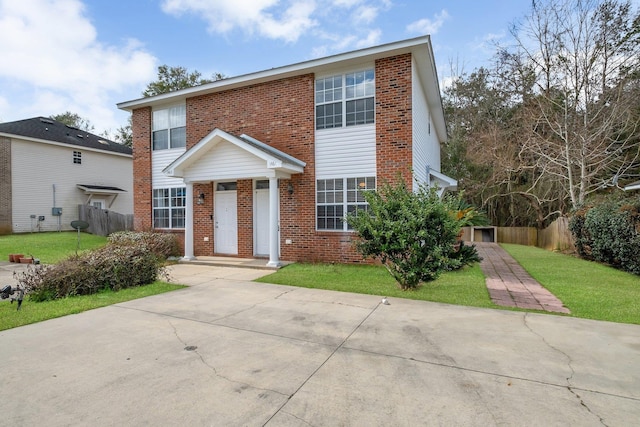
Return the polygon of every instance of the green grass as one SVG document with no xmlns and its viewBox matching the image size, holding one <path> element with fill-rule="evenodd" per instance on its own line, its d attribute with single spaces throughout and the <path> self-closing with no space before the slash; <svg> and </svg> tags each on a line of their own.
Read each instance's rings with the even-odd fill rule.
<svg viewBox="0 0 640 427">
<path fill-rule="evenodd" d="M 176 290 L 185 286 L 157 281 L 149 285 L 125 289 L 116 292 L 108 291 L 93 295 L 69 297 L 59 300 L 35 303 L 30 301 L 25 297 L 20 311 L 16 311 L 17 303 L 10 304 L 7 300 L 0 302 L 0 331 L 25 325 L 81 312 L 122 302 Z"/>
<path fill-rule="evenodd" d="M 572 316 L 584 318 L 616 322 L 640 324 L 640 276 L 620 271 L 607 266 L 570 256 L 552 252 L 537 248 L 518 245 L 502 244 L 503 248 L 513 256 L 536 280 L 560 299 L 571 311 Z"/>
<path fill-rule="evenodd" d="M 78 242 L 78 236 L 77 232 L 45 232 L 41 233 L 29 233 L 8 235 L 0 236 L 0 260 L 9 261 L 9 254 L 23 254 L 27 256 L 33 255 L 36 258 L 40 259 L 41 263 L 50 264 L 56 263 L 76 253 Z M 89 249 L 93 249 L 107 244 L 107 238 L 86 233 L 80 233 L 80 248 L 79 252 Z"/>
<path fill-rule="evenodd" d="M 26 295 L 20 311 L 16 310 L 17 306 L 15 302 L 11 304 L 6 300 L 0 301 L 0 331 L 12 328 L 81 312 L 122 302 L 171 291 L 185 286 L 157 281 L 148 285 L 121 290 L 117 292 L 107 291 L 92 295 L 71 297 L 53 301 L 34 303 Z M 78 242 L 78 232 L 44 232 L 8 235 L 0 236 L 0 256 L 3 260 L 8 261 L 8 254 L 21 253 L 27 256 L 32 255 L 45 264 L 54 264 L 76 253 Z M 86 233 L 80 233 L 80 249 L 78 253 L 103 246 L 107 243 L 107 238 Z"/>
<path fill-rule="evenodd" d="M 571 316 L 575 317 L 624 323 L 640 324 L 640 277 L 595 263 L 533 247 L 514 245 L 502 245 L 537 280 L 561 300 L 571 311 Z M 261 282 L 366 294 L 439 302 L 460 305 L 542 313 L 538 311 L 497 306 L 491 302 L 485 283 L 485 279 L 478 265 L 454 272 L 445 273 L 436 281 L 424 284 L 416 290 L 404 291 L 399 290 L 390 274 L 382 266 L 367 266 L 316 264 L 292 264 L 274 273 L 256 280 Z"/>
<path fill-rule="evenodd" d="M 317 264 L 300 264 L 296 263 L 283 268 L 272 274 L 257 279 L 258 282 L 288 285 L 311 288 L 411 299 L 481 307 L 495 307 L 489 297 L 485 284 L 484 277 L 478 265 L 457 271 L 444 274 L 435 281 L 425 284 L 417 289 L 405 291 L 398 289 L 395 281 L 384 267 L 367 265 Z"/>
</svg>

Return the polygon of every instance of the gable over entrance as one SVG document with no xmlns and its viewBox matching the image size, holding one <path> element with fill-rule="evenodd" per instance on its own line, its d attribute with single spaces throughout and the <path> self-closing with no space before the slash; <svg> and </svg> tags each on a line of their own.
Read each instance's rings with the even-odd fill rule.
<svg viewBox="0 0 640 427">
<path fill-rule="evenodd" d="M 231 179 L 241 179 L 266 177 L 290 178 L 291 174 L 302 173 L 306 163 L 244 134 L 239 137 L 235 136 L 216 128 L 208 135 L 166 167 L 163 171 L 167 176 L 183 178 L 187 182 L 204 182 Z"/>
<path fill-rule="evenodd" d="M 268 191 L 268 209 L 269 261 L 267 266 L 279 267 L 279 207 L 278 178 L 289 179 L 292 174 L 303 173 L 306 163 L 246 135 L 236 137 L 217 128 L 166 167 L 162 172 L 167 176 L 184 179 L 186 187 L 185 234 L 185 259 L 194 259 L 194 232 L 193 183 L 236 181 L 242 179 L 269 180 Z M 231 254 L 237 249 L 237 224 L 229 223 L 237 220 L 237 215 L 232 215 L 237 209 L 235 192 L 224 196 L 224 210 L 216 209 L 213 219 L 217 233 L 214 239 L 217 252 Z M 222 203 L 222 197 L 216 197 L 216 203 Z M 265 230 L 253 230 L 257 233 Z"/>
</svg>

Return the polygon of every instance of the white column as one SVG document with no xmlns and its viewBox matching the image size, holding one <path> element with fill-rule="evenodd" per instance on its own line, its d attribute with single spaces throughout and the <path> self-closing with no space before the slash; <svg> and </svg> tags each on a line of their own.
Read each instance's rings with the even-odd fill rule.
<svg viewBox="0 0 640 427">
<path fill-rule="evenodd" d="M 193 189 L 193 184 L 189 182 L 190 183 L 186 183 L 186 195 L 185 218 L 185 231 L 184 254 L 183 260 L 191 260 L 195 259 L 194 252 L 194 234 L 193 225 L 194 205 L 193 200 L 194 196 Z"/>
<path fill-rule="evenodd" d="M 269 180 L 269 261 L 266 266 L 277 267 L 281 266 L 279 259 L 279 236 L 278 214 L 279 202 L 278 178 L 274 177 L 270 177 Z"/>
</svg>

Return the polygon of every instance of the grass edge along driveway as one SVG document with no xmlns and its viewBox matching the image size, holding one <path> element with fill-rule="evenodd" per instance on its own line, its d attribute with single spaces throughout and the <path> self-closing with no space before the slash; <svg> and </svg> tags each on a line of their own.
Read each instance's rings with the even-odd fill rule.
<svg viewBox="0 0 640 427">
<path fill-rule="evenodd" d="M 595 320 L 640 324 L 640 277 L 596 263 L 534 247 L 504 244 L 503 248 L 508 252 L 537 280 L 561 300 L 572 312 L 570 316 Z M 384 267 L 368 265 L 316 264 L 295 263 L 255 281 L 259 282 L 358 293 L 477 307 L 522 311 L 559 315 L 546 312 L 496 306 L 490 299 L 483 274 L 478 264 L 457 271 L 445 273 L 435 281 L 423 284 L 417 290 L 401 291 Z"/>
</svg>

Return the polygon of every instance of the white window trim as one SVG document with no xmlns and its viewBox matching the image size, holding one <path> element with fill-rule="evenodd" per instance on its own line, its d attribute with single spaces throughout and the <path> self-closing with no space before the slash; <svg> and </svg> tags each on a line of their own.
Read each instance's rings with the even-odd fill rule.
<svg viewBox="0 0 640 427">
<path fill-rule="evenodd" d="M 184 146 L 180 146 L 176 147 L 171 146 L 171 129 L 178 129 L 184 127 L 186 133 L 186 106 L 185 102 L 180 104 L 164 105 L 153 109 L 151 116 L 151 145 L 152 151 L 180 150 L 184 150 L 186 146 L 186 140 Z M 169 110 L 173 109 L 173 108 L 183 107 L 185 113 L 184 116 L 184 125 L 180 126 L 171 126 L 170 119 Z M 163 130 L 167 130 L 167 136 L 168 140 L 167 142 L 168 148 L 155 149 L 153 145 L 154 141 L 153 139 L 155 131 L 161 131 Z M 156 130 L 155 122 L 153 118 L 155 113 L 159 112 L 162 111 L 167 111 L 167 127 L 157 128 Z"/>
<path fill-rule="evenodd" d="M 184 230 L 185 227 L 174 227 L 172 221 L 172 214 L 175 209 L 183 209 L 185 212 L 185 225 L 186 227 L 186 187 L 182 186 L 176 187 L 161 187 L 153 188 L 152 193 L 152 223 L 153 229 L 160 230 Z M 155 192 L 158 190 L 169 190 L 169 197 L 168 195 L 169 202 L 169 206 L 157 207 L 154 206 L 155 200 Z M 168 209 L 169 227 L 156 227 L 156 211 L 161 209 Z M 184 204 L 181 206 L 173 206 L 172 204 L 171 189 L 184 189 Z"/>
<path fill-rule="evenodd" d="M 334 129 L 339 129 L 347 127 L 359 126 L 363 126 L 375 124 L 375 104 L 376 96 L 375 85 L 376 77 L 374 64 L 368 64 L 357 68 L 332 73 L 317 75 L 314 81 L 314 128 L 316 132 Z M 373 71 L 374 75 L 373 83 L 374 85 L 374 93 L 370 96 L 364 96 L 351 98 L 347 98 L 346 95 L 347 88 L 346 81 L 347 75 L 359 72 L 366 72 L 368 71 Z M 347 125 L 347 103 L 350 101 L 363 100 L 363 99 L 373 98 L 374 108 L 374 115 L 373 122 L 368 123 Z M 341 99 L 337 101 L 324 102 L 318 103 L 317 96 L 316 85 L 317 81 L 334 77 L 341 77 L 342 81 L 342 92 Z M 317 129 L 317 119 L 316 108 L 321 105 L 329 105 L 340 102 L 342 107 L 342 119 L 341 126 Z"/>
<path fill-rule="evenodd" d="M 317 232 L 350 232 L 350 233 L 354 232 L 351 228 L 350 230 L 345 220 L 348 213 L 349 206 L 355 205 L 356 206 L 368 206 L 367 202 L 348 202 L 348 179 L 364 179 L 366 180 L 371 179 L 375 180 L 373 181 L 374 188 L 365 188 L 365 190 L 377 190 L 377 178 L 374 176 L 359 177 L 347 176 L 344 177 L 339 177 L 316 179 L 316 185 L 315 192 L 316 196 L 315 205 L 315 226 Z M 318 228 L 318 206 L 334 206 L 342 204 L 343 209 L 342 224 L 342 228 L 338 229 Z M 328 180 L 342 180 L 343 183 L 342 188 L 342 202 L 338 203 L 329 203 L 325 202 L 321 203 L 318 202 L 318 181 L 327 181 Z"/>
</svg>

